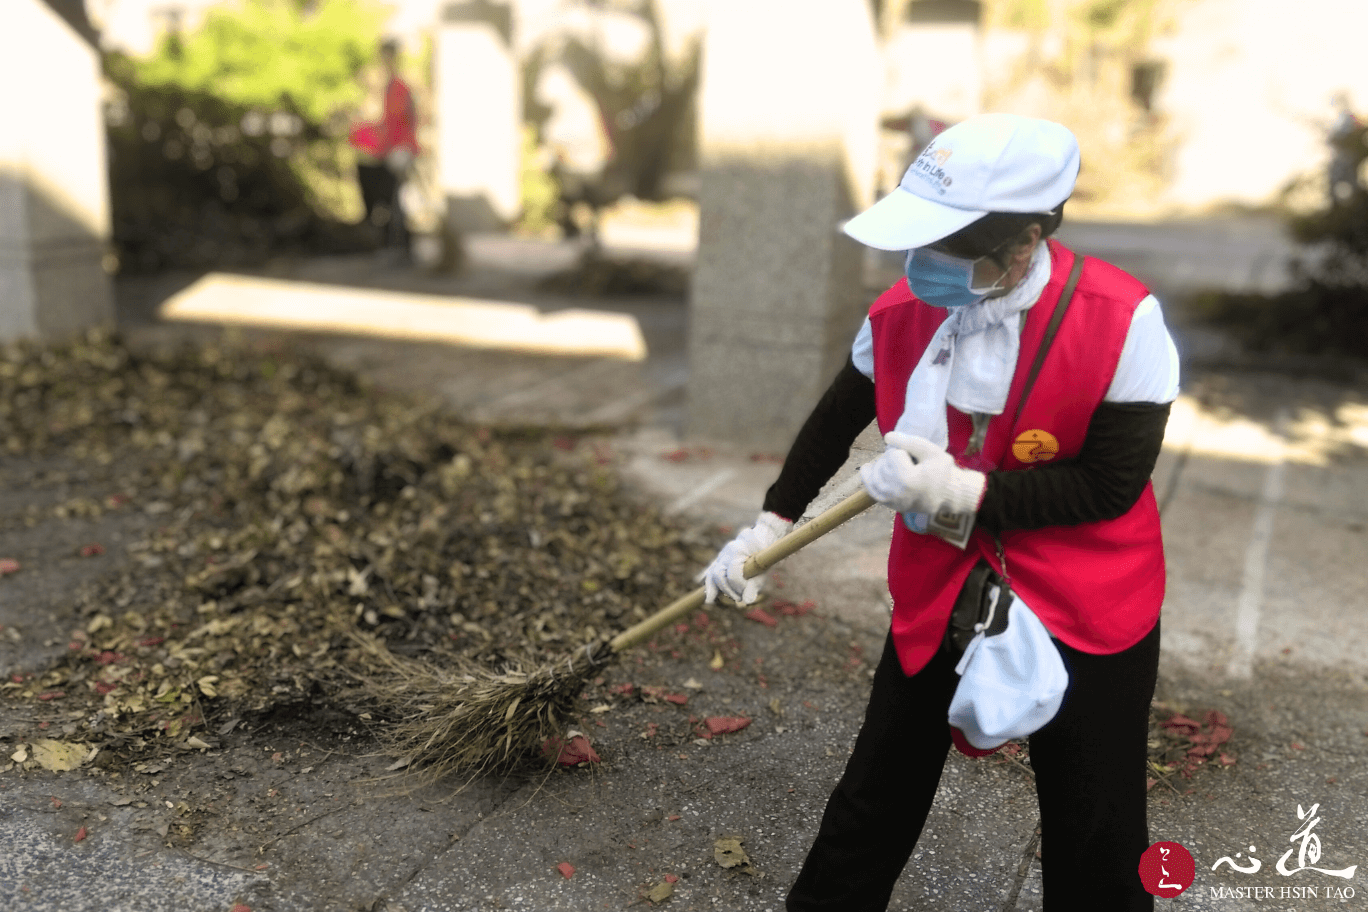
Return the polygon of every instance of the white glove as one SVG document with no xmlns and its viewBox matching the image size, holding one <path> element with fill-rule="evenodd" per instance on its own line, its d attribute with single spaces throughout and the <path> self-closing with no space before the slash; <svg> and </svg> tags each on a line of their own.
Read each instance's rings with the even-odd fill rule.
<svg viewBox="0 0 1368 912">
<path fill-rule="evenodd" d="M 757 598 L 768 574 L 762 574 L 747 580 L 742 573 L 747 559 L 775 543 L 792 529 L 793 523 L 771 512 L 761 512 L 753 526 L 744 530 L 731 542 L 724 546 L 712 563 L 697 578 L 705 584 L 707 605 L 714 603 L 719 592 L 723 593 L 739 604 L 749 604 Z"/>
<path fill-rule="evenodd" d="M 959 467 L 947 451 L 923 438 L 894 431 L 885 434 L 886 452 L 861 468 L 861 478 L 867 491 L 877 501 L 901 513 L 922 513 L 934 515 L 944 509 L 956 514 L 976 512 L 984 495 L 987 477 L 984 473 Z"/>
</svg>

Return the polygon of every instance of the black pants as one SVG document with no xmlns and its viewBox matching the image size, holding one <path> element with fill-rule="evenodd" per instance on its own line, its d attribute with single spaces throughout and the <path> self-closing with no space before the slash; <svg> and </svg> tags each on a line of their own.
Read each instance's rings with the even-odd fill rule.
<svg viewBox="0 0 1368 912">
<path fill-rule="evenodd" d="M 1042 821 L 1041 851 L 1045 911 L 1106 909 L 1110 912 L 1151 912 L 1154 898 L 1143 889 L 1137 871 L 1140 856 L 1149 845 L 1146 815 L 1146 766 L 1149 710 L 1157 678 L 1159 624 L 1135 646 L 1118 654 L 1097 657 L 1060 645 L 1071 683 L 1057 717 L 1028 739 Z M 867 714 L 844 773 L 829 800 L 816 839 L 786 902 L 790 912 L 875 912 L 886 909 L 893 887 L 915 846 L 931 806 L 951 742 L 946 713 L 957 682 L 953 660 L 944 649 L 914 677 L 904 676 L 889 638 L 875 675 Z"/>
<path fill-rule="evenodd" d="M 405 216 L 400 201 L 401 180 L 383 163 L 358 162 L 357 166 L 358 180 L 365 209 L 365 221 L 369 224 L 380 226 L 384 247 L 407 248 L 409 239 Z M 378 215 L 382 210 L 386 215 L 382 218 Z"/>
</svg>

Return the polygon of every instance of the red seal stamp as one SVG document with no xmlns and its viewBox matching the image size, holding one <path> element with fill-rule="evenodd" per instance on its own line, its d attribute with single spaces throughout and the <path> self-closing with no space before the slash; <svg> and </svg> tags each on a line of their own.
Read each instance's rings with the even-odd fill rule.
<svg viewBox="0 0 1368 912">
<path fill-rule="evenodd" d="M 1195 878 L 1195 862 L 1189 851 L 1177 842 L 1158 842 L 1150 846 L 1142 855 L 1137 869 L 1142 883 L 1147 892 L 1162 898 L 1174 898 L 1191 886 Z"/>
</svg>

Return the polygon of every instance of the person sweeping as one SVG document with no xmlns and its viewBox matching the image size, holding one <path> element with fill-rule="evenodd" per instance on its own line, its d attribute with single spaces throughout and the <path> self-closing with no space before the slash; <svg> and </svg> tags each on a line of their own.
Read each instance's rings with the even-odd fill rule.
<svg viewBox="0 0 1368 912">
<path fill-rule="evenodd" d="M 1043 624 L 1044 648 L 1025 663 L 1062 665 L 1068 684 L 1047 708 L 1018 713 L 1014 736 L 1027 735 L 1040 808 L 1044 909 L 1151 910 L 1136 867 L 1147 845 L 1146 758 L 1149 708 L 1156 682 L 1165 569 L 1158 509 L 1150 480 L 1179 383 L 1177 353 L 1156 300 L 1139 281 L 1106 262 L 1076 254 L 1053 239 L 1080 168 L 1076 137 L 1060 123 L 987 113 L 946 129 L 921 152 L 893 192 L 843 227 L 851 238 L 880 250 L 906 251 L 905 277 L 877 298 L 854 341 L 849 359 L 799 431 L 756 522 L 724 547 L 702 576 L 709 603 L 721 593 L 742 604 L 757 598 L 762 579 L 744 579 L 744 561 L 781 538 L 847 458 L 856 435 L 876 419 L 887 449 L 860 471 L 868 495 L 897 512 L 888 561 L 892 623 L 859 735 L 786 904 L 790 912 L 883 910 L 924 826 L 952 742 L 972 754 L 1006 740 L 984 720 L 1003 707 L 966 690 L 974 665 L 990 661 L 985 643 Z"/>
</svg>

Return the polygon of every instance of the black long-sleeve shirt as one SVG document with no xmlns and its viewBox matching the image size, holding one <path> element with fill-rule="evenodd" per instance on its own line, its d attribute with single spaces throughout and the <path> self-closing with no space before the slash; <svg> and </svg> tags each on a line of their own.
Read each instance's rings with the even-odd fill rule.
<svg viewBox="0 0 1368 912">
<path fill-rule="evenodd" d="M 991 532 L 1077 524 L 1117 518 L 1132 508 L 1152 474 L 1161 446 L 1170 409 L 1170 403 L 1101 403 L 1094 413 L 1078 456 L 1039 465 L 1028 471 L 990 471 L 985 494 L 977 515 L 977 525 Z M 778 479 L 768 490 L 762 508 L 789 519 L 796 519 L 847 459 L 854 440 L 875 416 L 874 384 L 848 360 L 801 428 L 787 456 Z"/>
</svg>

